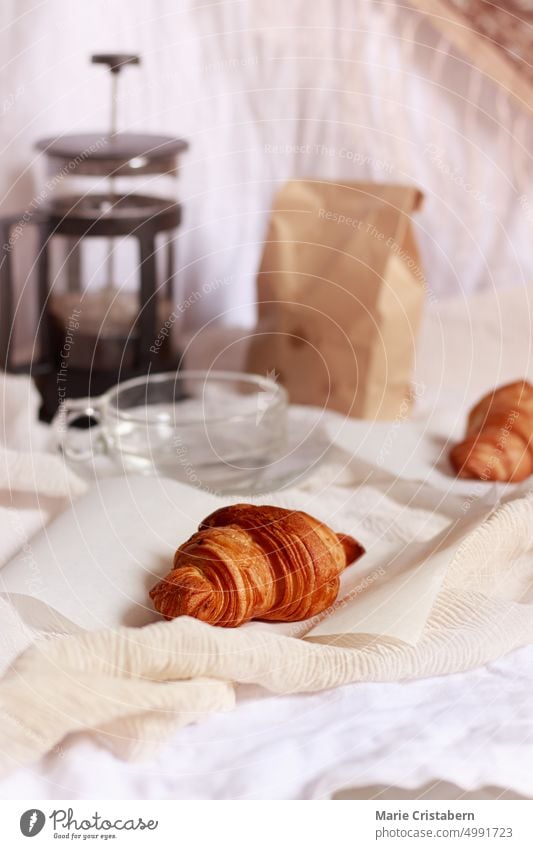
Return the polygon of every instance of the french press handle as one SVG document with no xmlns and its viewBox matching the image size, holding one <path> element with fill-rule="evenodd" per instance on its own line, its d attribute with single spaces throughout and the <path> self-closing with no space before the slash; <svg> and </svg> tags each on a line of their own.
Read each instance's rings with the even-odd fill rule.
<svg viewBox="0 0 533 849">
<path fill-rule="evenodd" d="M 103 64 L 107 65 L 113 74 L 118 74 L 126 65 L 136 65 L 140 64 L 140 59 L 139 55 L 131 54 L 118 54 L 105 53 L 101 54 L 93 54 L 91 57 L 91 62 L 98 64 Z"/>
</svg>

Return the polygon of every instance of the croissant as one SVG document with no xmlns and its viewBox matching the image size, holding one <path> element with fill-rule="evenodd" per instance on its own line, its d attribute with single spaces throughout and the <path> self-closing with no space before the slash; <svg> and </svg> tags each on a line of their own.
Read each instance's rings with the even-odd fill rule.
<svg viewBox="0 0 533 849">
<path fill-rule="evenodd" d="M 201 523 L 198 531 L 175 552 L 173 570 L 151 589 L 150 596 L 156 609 L 168 619 L 186 614 L 215 625 L 236 627 L 253 619 L 289 622 L 305 619 L 323 611 L 332 604 L 338 594 L 341 571 L 365 552 L 362 546 L 352 537 L 335 533 L 326 525 L 305 513 L 269 506 L 238 504 L 217 510 Z"/>
<path fill-rule="evenodd" d="M 483 397 L 471 411 L 468 420 L 466 438 L 453 447 L 449 458 L 459 477 L 506 482 L 520 482 L 533 473 L 533 386 L 524 380 L 500 387 Z"/>
</svg>

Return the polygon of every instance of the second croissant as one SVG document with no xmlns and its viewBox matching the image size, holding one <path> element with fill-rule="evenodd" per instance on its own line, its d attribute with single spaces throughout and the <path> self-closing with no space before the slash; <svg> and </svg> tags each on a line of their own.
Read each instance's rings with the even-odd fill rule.
<svg viewBox="0 0 533 849">
<path fill-rule="evenodd" d="M 518 381 L 496 389 L 482 398 L 472 410 L 469 416 L 465 439 L 453 447 L 449 457 L 459 477 L 505 482 L 519 482 L 533 474 L 533 386 L 525 381 Z"/>
<path fill-rule="evenodd" d="M 329 527 L 305 513 L 271 506 L 237 504 L 218 510 L 203 521 L 195 534 L 176 551 L 172 571 L 150 591 L 150 595 L 157 610 L 169 619 L 182 615 L 192 616 L 212 624 L 234 628 L 253 619 L 277 621 L 296 621 L 306 619 L 323 611 L 333 603 L 339 591 L 339 576 L 344 569 L 364 553 L 362 546 L 350 536 L 336 534 Z"/>
</svg>

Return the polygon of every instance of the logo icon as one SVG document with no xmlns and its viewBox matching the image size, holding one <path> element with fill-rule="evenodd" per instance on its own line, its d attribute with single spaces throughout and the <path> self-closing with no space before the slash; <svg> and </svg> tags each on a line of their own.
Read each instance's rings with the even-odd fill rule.
<svg viewBox="0 0 533 849">
<path fill-rule="evenodd" d="M 20 829 L 23 835 L 27 837 L 33 837 L 40 833 L 44 826 L 46 821 L 45 813 L 38 809 L 29 809 L 23 813 L 20 819 Z"/>
</svg>

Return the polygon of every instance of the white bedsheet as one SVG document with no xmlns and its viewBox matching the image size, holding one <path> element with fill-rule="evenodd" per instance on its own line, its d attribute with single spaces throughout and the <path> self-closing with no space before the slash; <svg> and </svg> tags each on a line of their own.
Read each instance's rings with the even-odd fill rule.
<svg viewBox="0 0 533 849">
<path fill-rule="evenodd" d="M 316 695 L 257 698 L 255 691 L 242 690 L 237 710 L 184 730 L 150 763 L 123 763 L 106 750 L 95 746 L 86 735 L 76 735 L 60 752 L 41 761 L 36 767 L 14 774 L 0 784 L 0 792 L 3 798 L 131 798 L 304 799 L 328 797 L 339 788 L 383 784 L 412 789 L 439 778 L 455 782 L 468 791 L 492 784 L 533 796 L 531 761 L 533 698 L 531 687 L 533 651 L 526 648 L 490 666 L 466 674 L 400 684 L 351 685 Z"/>
<path fill-rule="evenodd" d="M 0 796 L 9 798 L 324 798 L 343 787 L 382 784 L 411 789 L 433 780 L 449 780 L 470 791 L 491 784 L 533 797 L 533 778 L 530 767 L 533 738 L 533 692 L 529 683 L 533 666 L 533 648 L 528 646 L 486 667 L 464 674 L 403 683 L 351 685 L 321 694 L 277 697 L 242 687 L 236 711 L 184 729 L 151 763 L 122 763 L 81 733 L 34 766 L 13 774 L 0 783 Z M 498 297 L 486 295 L 470 300 L 433 304 L 426 319 L 419 350 L 416 379 L 422 387 L 415 425 L 398 423 L 384 465 L 407 476 L 421 475 L 420 462 L 434 465 L 433 478 L 446 486 L 445 459 L 438 458 L 447 438 L 460 430 L 468 404 L 489 386 L 521 376 L 531 376 L 530 340 L 531 314 L 528 290 L 512 290 Z M 52 497 L 39 505 L 31 496 L 20 497 L 16 515 L 5 499 L 0 509 L 0 557 L 4 558 L 23 543 L 25 536 L 65 505 Z M 12 403 L 2 437 L 9 447 L 41 447 L 46 435 L 41 427 L 32 426 L 36 400 L 24 382 L 8 379 L 0 395 Z M 19 410 L 16 427 L 14 407 Z"/>
</svg>

